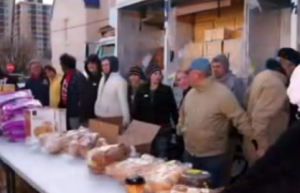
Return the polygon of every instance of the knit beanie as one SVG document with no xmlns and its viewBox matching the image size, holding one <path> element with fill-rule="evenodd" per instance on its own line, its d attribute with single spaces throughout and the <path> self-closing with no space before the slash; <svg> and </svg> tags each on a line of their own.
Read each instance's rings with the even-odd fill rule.
<svg viewBox="0 0 300 193">
<path fill-rule="evenodd" d="M 145 76 L 143 70 L 138 66 L 134 66 L 130 68 L 128 73 L 128 77 L 132 75 L 135 75 L 141 78 L 141 79 L 145 79 Z"/>
<path fill-rule="evenodd" d="M 161 72 L 161 68 L 156 64 L 152 63 L 153 64 L 149 64 L 146 69 L 145 72 L 145 73 L 148 79 L 149 78 L 150 78 L 152 74 L 158 71 Z"/>
</svg>

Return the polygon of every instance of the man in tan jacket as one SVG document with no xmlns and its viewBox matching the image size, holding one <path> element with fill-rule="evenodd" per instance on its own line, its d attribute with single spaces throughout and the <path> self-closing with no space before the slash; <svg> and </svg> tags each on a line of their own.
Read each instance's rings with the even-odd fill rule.
<svg viewBox="0 0 300 193">
<path fill-rule="evenodd" d="M 188 77 L 190 84 L 192 88 L 186 96 L 180 110 L 180 115 L 178 128 L 180 133 L 183 134 L 185 145 L 185 150 L 184 161 L 192 163 L 194 168 L 208 171 L 212 176 L 212 187 L 217 188 L 223 186 L 227 183 L 226 174 L 228 167 L 228 155 L 226 155 L 228 144 L 228 139 L 230 124 L 231 123 L 243 134 L 251 138 L 252 133 L 252 129 L 248 118 L 237 100 L 229 89 L 210 76 L 210 62 L 206 59 L 201 58 L 195 60 L 191 63 L 190 70 Z"/>
<path fill-rule="evenodd" d="M 285 75 L 285 72 L 281 65 L 277 60 L 273 59 L 269 59 L 266 63 L 266 69 L 258 74 L 254 79 L 248 91 L 247 96 L 247 111 L 251 119 L 252 128 L 254 128 L 254 136 L 256 140 L 258 148 L 258 153 L 261 155 L 258 155 L 252 145 L 251 141 L 246 139 L 244 144 L 245 150 L 245 154 L 248 160 L 251 164 L 257 160 L 258 156 L 262 156 L 267 149 L 273 144 L 288 126 L 289 116 L 289 107 L 288 98 L 286 92 L 286 87 L 287 79 Z"/>
</svg>

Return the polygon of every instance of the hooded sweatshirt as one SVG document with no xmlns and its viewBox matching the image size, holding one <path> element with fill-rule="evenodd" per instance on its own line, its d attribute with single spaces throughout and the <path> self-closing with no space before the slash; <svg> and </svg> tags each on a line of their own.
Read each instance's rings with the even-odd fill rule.
<svg viewBox="0 0 300 193">
<path fill-rule="evenodd" d="M 242 79 L 237 78 L 230 70 L 230 64 L 228 59 L 225 55 L 221 54 L 217 56 L 211 60 L 222 64 L 227 72 L 225 76 L 217 80 L 223 84 L 232 91 L 235 96 L 239 102 L 243 107 L 245 106 L 244 97 L 245 97 L 246 87 Z"/>
<path fill-rule="evenodd" d="M 119 63 L 117 58 L 113 56 L 105 58 L 105 59 L 109 60 L 110 66 L 110 73 L 104 74 L 100 81 L 98 88 L 97 97 L 95 105 L 95 113 L 97 117 L 105 118 L 118 117 L 123 117 L 123 125 L 128 124 L 130 119 L 128 102 L 127 97 L 127 92 L 128 85 L 125 79 L 118 73 L 119 67 Z"/>
<path fill-rule="evenodd" d="M 84 88 L 84 93 L 81 106 L 81 112 L 80 118 L 81 116 L 81 121 L 84 122 L 88 121 L 88 119 L 95 118 L 95 115 L 94 108 L 97 97 L 99 83 L 102 76 L 101 72 L 102 72 L 101 68 L 100 59 L 91 55 L 88 59 L 85 64 L 86 79 L 85 85 Z M 97 72 L 92 73 L 88 70 L 87 66 L 89 62 L 92 62 L 97 64 Z"/>
</svg>

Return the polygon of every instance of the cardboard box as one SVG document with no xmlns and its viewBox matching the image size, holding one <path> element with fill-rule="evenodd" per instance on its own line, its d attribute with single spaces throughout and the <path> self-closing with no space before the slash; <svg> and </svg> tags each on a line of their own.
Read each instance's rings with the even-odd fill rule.
<svg viewBox="0 0 300 193">
<path fill-rule="evenodd" d="M 225 40 L 231 38 L 231 36 L 232 30 L 230 30 L 226 28 L 221 28 L 217 29 L 214 29 L 213 38 L 213 40 Z"/>
<path fill-rule="evenodd" d="M 184 58 L 189 58 L 202 57 L 203 55 L 203 44 L 201 43 L 190 43 L 188 44 L 184 47 L 183 59 Z"/>
<path fill-rule="evenodd" d="M 209 42 L 209 41 L 213 41 L 213 38 L 214 30 L 212 29 L 208 30 L 205 30 L 204 35 L 204 41 Z"/>
<path fill-rule="evenodd" d="M 223 41 L 214 41 L 210 42 L 206 42 L 204 45 L 204 55 L 214 55 L 221 54 L 223 51 Z"/>
<path fill-rule="evenodd" d="M 101 121 L 95 119 L 91 119 L 90 121 L 89 119 L 89 127 L 92 131 L 97 132 L 110 143 L 122 143 L 128 146 L 135 146 L 140 153 L 149 153 L 152 142 L 158 132 L 160 128 L 160 126 L 147 123 L 134 120 L 131 123 L 128 127 L 123 134 L 119 135 L 119 126 L 108 123 L 105 123 Z"/>
<path fill-rule="evenodd" d="M 226 28 L 219 28 L 217 29 L 205 30 L 205 34 L 204 37 L 205 41 L 208 41 L 223 40 L 231 38 L 232 30 L 230 30 Z"/>
</svg>

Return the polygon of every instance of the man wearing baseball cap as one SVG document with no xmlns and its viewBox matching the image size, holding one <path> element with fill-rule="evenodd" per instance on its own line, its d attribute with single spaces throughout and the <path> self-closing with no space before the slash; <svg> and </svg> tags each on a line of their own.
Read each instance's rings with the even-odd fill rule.
<svg viewBox="0 0 300 193">
<path fill-rule="evenodd" d="M 231 123 L 243 134 L 251 138 L 252 134 L 252 129 L 248 117 L 231 91 L 211 76 L 211 71 L 210 62 L 205 58 L 199 58 L 191 62 L 190 69 L 188 76 L 189 82 L 192 88 L 186 96 L 180 110 L 180 116 L 178 126 L 178 133 L 183 134 L 185 145 L 184 161 L 192 163 L 194 168 L 208 171 L 212 177 L 212 188 L 217 188 L 226 185 L 229 179 L 225 178 L 228 172 L 230 163 L 229 163 L 227 147 L 228 147 L 228 139 Z"/>
</svg>

